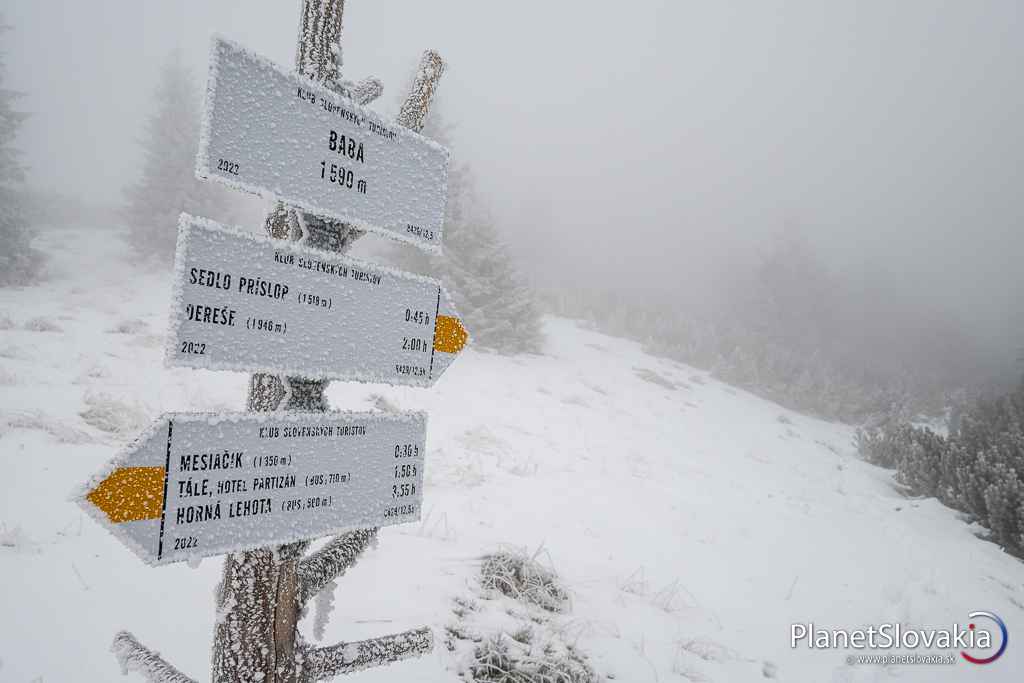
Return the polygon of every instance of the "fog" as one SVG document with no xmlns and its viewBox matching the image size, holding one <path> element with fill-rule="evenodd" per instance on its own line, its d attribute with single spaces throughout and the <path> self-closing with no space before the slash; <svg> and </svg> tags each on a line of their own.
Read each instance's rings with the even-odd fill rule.
<svg viewBox="0 0 1024 683">
<path fill-rule="evenodd" d="M 472 165 L 501 230 L 530 280 L 544 287 L 621 288 L 645 299 L 670 301 L 676 297 L 713 303 L 723 275 L 754 262 L 770 237 L 784 230 L 802 232 L 833 269 L 855 280 L 883 281 L 892 293 L 953 315 L 982 338 L 1008 349 L 1024 341 L 1024 270 L 1018 266 L 1024 249 L 1024 97 L 1019 68 L 1024 62 L 1024 12 L 1018 2 L 707 3 L 671 2 L 397 2 L 349 0 L 343 37 L 346 77 L 379 76 L 386 86 L 379 107 L 391 115 L 422 49 L 437 48 L 450 65 L 442 84 L 444 114 L 456 125 L 456 156 Z M 3 12 L 14 29 L 3 36 L 9 87 L 26 92 L 21 107 L 32 113 L 21 138 L 32 185 L 113 204 L 137 171 L 153 79 L 170 51 L 176 48 L 203 78 L 210 33 L 221 33 L 282 64 L 293 63 L 298 3 L 101 1 L 56 3 L 13 0 Z"/>
<path fill-rule="evenodd" d="M 518 0 L 2 0 L 0 17 L 0 473 L 0 681 L 111 681 L 120 672 L 133 681 L 319 681 L 380 666 L 363 681 L 783 681 L 1020 682 L 1024 659 L 1019 637 L 1024 593 L 1024 0 Z M 342 87 L 376 76 L 385 93 L 367 105 L 389 119 L 382 123 L 232 47 L 292 67 L 303 2 L 310 61 L 334 30 L 319 10 L 344 3 Z M 194 176 L 212 35 L 220 35 L 211 118 L 199 178 Z M 396 127 L 414 129 L 452 149 L 446 195 L 443 150 Z M 436 60 L 416 71 L 427 48 L 448 62 L 435 95 Z M 239 187 L 275 188 L 283 202 L 242 194 Z M 349 90 L 360 103 L 378 94 L 373 82 Z"/>
</svg>

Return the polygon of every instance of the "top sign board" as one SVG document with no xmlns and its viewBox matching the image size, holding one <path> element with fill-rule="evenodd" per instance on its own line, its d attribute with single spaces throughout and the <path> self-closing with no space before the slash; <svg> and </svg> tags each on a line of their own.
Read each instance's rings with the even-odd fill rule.
<svg viewBox="0 0 1024 683">
<path fill-rule="evenodd" d="M 448 151 L 436 143 L 382 117 L 339 93 L 286 70 L 222 38 L 214 37 L 196 172 L 199 177 L 218 181 L 234 188 L 278 199 L 314 214 L 342 221 L 413 244 L 430 251 L 440 250 L 447 192 Z"/>
</svg>

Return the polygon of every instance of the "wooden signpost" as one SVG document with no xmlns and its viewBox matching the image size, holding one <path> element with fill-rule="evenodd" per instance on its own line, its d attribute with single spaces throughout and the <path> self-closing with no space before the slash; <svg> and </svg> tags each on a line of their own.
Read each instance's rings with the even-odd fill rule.
<svg viewBox="0 0 1024 683">
<path fill-rule="evenodd" d="M 414 386 L 431 386 L 462 349 L 469 337 L 443 287 L 435 280 L 377 266 L 370 263 L 228 229 L 209 221 L 183 215 L 180 222 L 166 358 L 168 364 L 196 368 L 257 371 L 315 378 L 367 381 Z"/>
<path fill-rule="evenodd" d="M 441 247 L 449 152 L 419 135 L 444 65 L 438 54 L 425 52 L 410 93 L 393 123 L 364 107 L 382 92 L 376 78 L 354 83 L 340 78 L 339 47 L 343 0 L 302 0 L 296 74 L 291 74 L 223 39 L 214 40 L 197 175 L 283 200 L 266 220 L 271 242 L 184 215 L 180 227 L 167 363 L 213 369 L 252 370 L 247 414 L 167 414 L 81 489 L 78 503 L 147 562 L 158 564 L 228 552 L 217 594 L 211 677 L 214 682 L 307 683 L 424 654 L 433 648 L 433 635 L 426 626 L 366 640 L 316 647 L 303 640 L 297 625 L 306 605 L 342 575 L 376 539 L 377 527 L 420 519 L 426 417 L 420 413 L 328 413 L 323 393 L 328 378 L 430 386 L 464 346 L 469 336 L 438 282 L 339 256 L 367 229 L 437 252 Z M 195 683 L 128 632 L 120 632 L 112 648 L 124 667 L 161 683 Z M 344 531 L 309 554 L 312 538 Z"/>
<path fill-rule="evenodd" d="M 149 564 L 161 564 L 304 540 L 352 529 L 393 525 L 420 518 L 427 415 L 420 413 L 327 413 L 279 413 L 167 414 L 156 422 L 86 487 L 83 498 L 87 510 Z"/>
</svg>

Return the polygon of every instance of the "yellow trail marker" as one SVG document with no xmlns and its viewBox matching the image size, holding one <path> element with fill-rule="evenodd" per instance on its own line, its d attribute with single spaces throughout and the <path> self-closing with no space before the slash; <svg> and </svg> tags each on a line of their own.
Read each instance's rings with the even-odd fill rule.
<svg viewBox="0 0 1024 683">
<path fill-rule="evenodd" d="M 116 523 L 161 518 L 163 503 L 165 471 L 164 467 L 123 467 L 115 470 L 87 495 L 87 499 L 100 510 L 104 512 L 112 523 Z"/>
<path fill-rule="evenodd" d="M 435 350 L 452 354 L 460 352 L 465 346 L 468 339 L 468 332 L 458 318 L 442 315 L 438 315 L 436 319 L 434 342 L 433 346 Z"/>
</svg>

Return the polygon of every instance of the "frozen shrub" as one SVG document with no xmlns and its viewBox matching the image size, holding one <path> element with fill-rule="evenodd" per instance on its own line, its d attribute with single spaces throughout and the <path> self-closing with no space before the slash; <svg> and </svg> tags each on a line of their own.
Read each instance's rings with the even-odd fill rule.
<svg viewBox="0 0 1024 683">
<path fill-rule="evenodd" d="M 980 399 L 962 415 L 958 431 L 945 438 L 925 428 L 920 428 L 890 420 L 879 426 L 857 430 L 856 442 L 861 455 L 869 462 L 896 469 L 896 479 L 913 494 L 935 496 L 947 505 L 967 513 L 990 531 L 992 539 L 1017 555 L 1024 555 L 1024 419 L 1024 382 L 1017 390 L 997 399 Z"/>
<path fill-rule="evenodd" d="M 499 634 L 485 639 L 474 649 L 474 660 L 469 669 L 472 681 L 494 683 L 595 683 L 600 679 L 574 647 L 557 648 L 552 644 L 538 646 Z"/>
<path fill-rule="evenodd" d="M 1024 487 L 1014 471 L 1002 464 L 998 464 L 992 469 L 996 479 L 986 489 L 984 496 L 988 516 L 986 525 L 992 531 L 993 539 L 1002 545 L 1010 547 L 1018 546 L 1022 530 L 1020 512 L 1020 507 L 1024 497 Z"/>
<path fill-rule="evenodd" d="M 62 332 L 63 330 L 57 323 L 45 317 L 37 317 L 27 321 L 24 325 L 24 329 L 31 331 L 42 332 Z"/>
<path fill-rule="evenodd" d="M 1024 500 L 1018 508 L 1017 515 L 1018 513 L 1018 527 L 1021 531 L 1017 540 L 1018 547 L 1024 548 Z"/>
<path fill-rule="evenodd" d="M 855 444 L 862 457 L 869 463 L 890 468 L 895 468 L 902 455 L 910 446 L 912 442 L 912 429 L 909 425 L 897 424 L 887 422 L 879 426 L 858 428 L 855 435 Z"/>
<path fill-rule="evenodd" d="M 502 551 L 484 556 L 481 571 L 481 586 L 487 589 L 493 589 L 513 598 L 529 604 L 535 605 L 552 612 L 561 612 L 567 607 L 568 593 L 561 583 L 554 571 L 544 567 L 522 549 L 517 551 Z"/>
<path fill-rule="evenodd" d="M 902 436 L 898 443 L 903 447 L 897 454 L 897 480 L 907 486 L 915 495 L 938 496 L 943 489 L 942 465 L 944 452 L 948 448 L 946 440 L 930 430 L 904 425 L 900 427 Z"/>
</svg>

